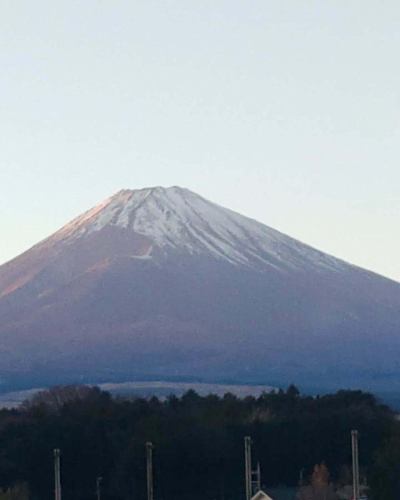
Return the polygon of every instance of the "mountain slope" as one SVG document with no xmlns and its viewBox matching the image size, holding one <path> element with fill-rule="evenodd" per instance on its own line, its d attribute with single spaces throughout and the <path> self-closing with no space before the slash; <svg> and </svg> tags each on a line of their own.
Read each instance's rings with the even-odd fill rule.
<svg viewBox="0 0 400 500">
<path fill-rule="evenodd" d="M 261 381 L 274 384 L 296 381 L 310 387 L 360 386 L 379 389 L 396 380 L 399 373 L 400 291 L 399 284 L 329 256 L 261 224 L 212 203 L 185 189 L 174 187 L 121 191 L 72 221 L 50 237 L 0 268 L 0 376 L 6 381 L 51 381 L 126 379 L 134 377 L 196 377 L 210 380 Z"/>
</svg>

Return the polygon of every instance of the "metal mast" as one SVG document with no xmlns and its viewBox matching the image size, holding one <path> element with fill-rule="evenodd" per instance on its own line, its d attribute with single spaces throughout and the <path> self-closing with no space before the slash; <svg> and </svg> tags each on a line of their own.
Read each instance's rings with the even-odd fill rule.
<svg viewBox="0 0 400 500">
<path fill-rule="evenodd" d="M 153 445 L 151 442 L 147 442 L 146 445 L 146 455 L 147 477 L 147 500 L 153 500 L 154 495 L 153 480 Z"/>
<path fill-rule="evenodd" d="M 60 450 L 58 449 L 54 449 L 54 469 L 55 491 L 55 500 L 61 500 L 61 482 L 60 461 Z"/>
<path fill-rule="evenodd" d="M 103 478 L 100 475 L 96 480 L 96 496 L 97 500 L 101 500 L 101 483 Z"/>
<path fill-rule="evenodd" d="M 360 496 L 359 473 L 359 463 L 358 440 L 358 430 L 351 430 L 352 446 L 352 461 L 353 483 L 353 500 L 360 500 Z"/>
<path fill-rule="evenodd" d="M 260 464 L 258 461 L 256 469 L 252 471 L 252 496 L 256 493 L 261 490 L 261 471 Z"/>
<path fill-rule="evenodd" d="M 246 496 L 246 500 L 251 500 L 252 496 L 252 474 L 251 451 L 251 439 L 248 435 L 244 438 L 245 454 L 245 484 Z"/>
</svg>

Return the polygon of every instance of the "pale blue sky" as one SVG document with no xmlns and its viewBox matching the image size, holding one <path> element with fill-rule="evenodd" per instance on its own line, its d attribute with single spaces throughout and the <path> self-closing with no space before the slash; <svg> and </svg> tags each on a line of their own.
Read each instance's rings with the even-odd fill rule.
<svg viewBox="0 0 400 500">
<path fill-rule="evenodd" d="M 0 0 L 0 231 L 0 263 L 12 258 L 84 210 L 120 189 L 159 185 L 181 185 L 346 260 L 400 280 L 400 240 L 399 233 L 400 195 L 400 3 L 396 0 L 242 0 Z"/>
</svg>

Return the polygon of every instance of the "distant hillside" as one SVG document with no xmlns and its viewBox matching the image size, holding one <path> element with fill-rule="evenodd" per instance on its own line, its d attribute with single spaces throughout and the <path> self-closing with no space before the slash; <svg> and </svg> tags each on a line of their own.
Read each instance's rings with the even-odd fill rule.
<svg viewBox="0 0 400 500">
<path fill-rule="evenodd" d="M 123 190 L 77 218 L 48 238 L 0 268 L 0 378 L 3 388 L 30 387 L 69 382 L 120 382 L 130 380 L 185 378 L 214 382 L 230 381 L 281 386 L 294 381 L 306 389 L 318 391 L 342 387 L 359 387 L 375 390 L 400 387 L 400 284 L 336 259 L 255 221 L 214 204 L 184 188 L 158 188 Z"/>
</svg>

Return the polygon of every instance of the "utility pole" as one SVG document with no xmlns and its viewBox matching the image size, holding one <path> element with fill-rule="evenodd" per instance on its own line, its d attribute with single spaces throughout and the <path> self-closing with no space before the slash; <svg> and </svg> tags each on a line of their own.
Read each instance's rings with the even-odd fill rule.
<svg viewBox="0 0 400 500">
<path fill-rule="evenodd" d="M 252 474 L 251 451 L 251 439 L 248 435 L 244 438 L 245 456 L 245 482 L 246 496 L 246 500 L 251 500 L 252 496 Z"/>
<path fill-rule="evenodd" d="M 101 500 L 101 483 L 103 478 L 100 475 L 96 480 L 96 494 L 97 500 Z"/>
<path fill-rule="evenodd" d="M 352 463 L 353 485 L 353 500 L 360 500 L 360 495 L 359 472 L 359 463 L 358 440 L 358 430 L 351 430 L 352 446 Z"/>
<path fill-rule="evenodd" d="M 154 495 L 153 478 L 153 444 L 150 442 L 146 442 L 146 454 L 147 476 L 147 500 L 153 500 Z"/>
<path fill-rule="evenodd" d="M 55 491 L 55 500 L 61 500 L 61 482 L 60 461 L 60 450 L 58 449 L 54 449 L 54 469 Z"/>
</svg>

